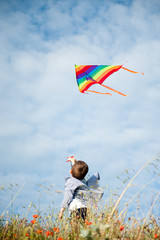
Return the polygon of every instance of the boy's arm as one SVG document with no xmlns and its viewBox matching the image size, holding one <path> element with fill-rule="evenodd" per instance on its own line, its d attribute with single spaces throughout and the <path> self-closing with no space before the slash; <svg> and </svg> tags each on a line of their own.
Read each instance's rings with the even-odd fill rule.
<svg viewBox="0 0 160 240">
<path fill-rule="evenodd" d="M 64 196 L 61 206 L 61 208 L 65 208 L 68 207 L 73 198 L 73 189 L 72 191 L 71 186 L 67 186 L 65 189 Z"/>
<path fill-rule="evenodd" d="M 87 180 L 86 184 L 89 186 L 93 186 L 97 184 L 98 182 L 99 179 L 100 181 L 100 177 L 99 172 L 97 172 Z"/>
<path fill-rule="evenodd" d="M 60 212 L 59 213 L 58 219 L 61 220 L 61 219 L 63 215 L 63 211 L 64 213 L 65 208 L 61 208 Z"/>
<path fill-rule="evenodd" d="M 69 156 L 71 157 L 66 157 L 68 158 L 67 162 L 71 162 L 71 166 L 73 166 L 76 162 L 76 160 L 74 156 Z"/>
<path fill-rule="evenodd" d="M 72 188 L 72 184 L 69 179 L 68 182 L 66 184 L 65 188 L 64 197 L 62 202 L 61 207 L 59 214 L 59 220 L 62 218 L 64 210 L 66 209 L 64 208 L 67 208 L 71 202 L 73 198 L 74 189 Z"/>
</svg>

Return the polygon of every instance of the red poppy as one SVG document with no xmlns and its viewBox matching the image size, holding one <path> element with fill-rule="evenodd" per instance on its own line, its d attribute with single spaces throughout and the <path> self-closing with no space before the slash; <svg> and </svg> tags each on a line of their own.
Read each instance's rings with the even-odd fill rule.
<svg viewBox="0 0 160 240">
<path fill-rule="evenodd" d="M 31 220 L 32 225 L 33 224 L 37 223 L 36 222 L 35 218 L 34 220 Z"/>
<path fill-rule="evenodd" d="M 93 223 L 88 221 L 89 220 L 85 220 L 85 224 L 87 225 L 91 225 Z"/>
<path fill-rule="evenodd" d="M 63 238 L 59 237 L 58 236 L 57 240 L 65 240 Z"/>
<path fill-rule="evenodd" d="M 50 235 L 50 231 L 46 231 L 45 233 L 48 237 Z"/>
<path fill-rule="evenodd" d="M 26 235 L 28 238 L 30 236 L 27 232 Z"/>
<path fill-rule="evenodd" d="M 54 234 L 53 233 L 52 231 L 47 231 L 44 233 L 48 236 L 47 237 Z"/>
<path fill-rule="evenodd" d="M 60 231 L 59 228 L 55 227 L 54 229 L 53 227 L 53 231 L 57 233 Z"/>
<path fill-rule="evenodd" d="M 37 230 L 36 233 L 38 234 L 42 234 L 44 232 L 41 230 Z"/>
<path fill-rule="evenodd" d="M 154 237 L 155 239 L 158 238 L 158 234 L 154 234 Z"/>
<path fill-rule="evenodd" d="M 40 217 L 36 214 L 32 216 L 34 217 L 32 218 L 36 218 Z"/>
<path fill-rule="evenodd" d="M 124 226 L 120 226 L 119 230 L 120 229 L 121 232 L 124 228 Z"/>
</svg>

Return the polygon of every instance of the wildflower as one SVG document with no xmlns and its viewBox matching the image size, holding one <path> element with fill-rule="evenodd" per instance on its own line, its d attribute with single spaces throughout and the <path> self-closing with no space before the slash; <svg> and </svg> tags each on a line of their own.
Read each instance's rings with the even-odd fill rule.
<svg viewBox="0 0 160 240">
<path fill-rule="evenodd" d="M 89 220 L 85 220 L 85 224 L 87 225 L 91 225 L 93 223 L 88 221 Z"/>
<path fill-rule="evenodd" d="M 124 228 L 124 226 L 120 226 L 119 230 L 122 231 Z"/>
<path fill-rule="evenodd" d="M 54 234 L 53 233 L 52 231 L 47 231 L 44 233 L 48 236 L 47 237 Z"/>
<path fill-rule="evenodd" d="M 38 234 L 42 234 L 44 232 L 41 230 L 37 230 L 36 233 Z"/>
<path fill-rule="evenodd" d="M 29 233 L 26 233 L 26 236 L 29 237 L 30 236 Z"/>
<path fill-rule="evenodd" d="M 35 218 L 34 220 L 31 220 L 32 225 L 33 224 L 37 223 L 36 222 Z"/>
<path fill-rule="evenodd" d="M 36 218 L 40 217 L 36 214 L 32 216 L 34 217 L 32 218 Z"/>
<path fill-rule="evenodd" d="M 47 231 L 44 233 L 48 236 L 51 234 L 49 233 L 51 232 Z"/>
<path fill-rule="evenodd" d="M 154 239 L 158 238 L 158 234 L 154 234 Z"/>
<path fill-rule="evenodd" d="M 63 238 L 59 237 L 58 236 L 57 240 L 65 240 Z"/>
<path fill-rule="evenodd" d="M 60 231 L 59 228 L 55 227 L 54 229 L 53 227 L 53 231 L 57 233 Z"/>
<path fill-rule="evenodd" d="M 17 234 L 14 234 L 14 237 L 17 237 Z"/>
<path fill-rule="evenodd" d="M 98 207 L 96 204 L 94 207 Z"/>
</svg>

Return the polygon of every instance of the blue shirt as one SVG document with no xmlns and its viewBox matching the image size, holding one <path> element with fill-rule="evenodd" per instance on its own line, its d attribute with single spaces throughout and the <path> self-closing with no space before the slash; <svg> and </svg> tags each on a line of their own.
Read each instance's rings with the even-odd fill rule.
<svg viewBox="0 0 160 240">
<path fill-rule="evenodd" d="M 65 191 L 63 200 L 61 206 L 61 208 L 65 208 L 69 206 L 73 200 L 73 199 L 77 199 L 83 203 L 83 204 L 87 205 L 87 202 L 91 201 L 89 200 L 94 200 L 96 201 L 100 199 L 102 197 L 103 193 L 102 189 L 100 189 L 98 183 L 97 183 L 100 178 L 98 171 L 97 173 L 96 173 L 86 181 L 84 179 L 82 180 L 77 179 L 73 177 L 70 177 L 66 179 L 65 187 Z"/>
</svg>

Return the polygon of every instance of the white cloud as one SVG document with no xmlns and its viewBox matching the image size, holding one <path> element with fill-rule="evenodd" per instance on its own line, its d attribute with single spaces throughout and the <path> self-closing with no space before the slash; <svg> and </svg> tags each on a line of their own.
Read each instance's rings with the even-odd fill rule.
<svg viewBox="0 0 160 240">
<path fill-rule="evenodd" d="M 15 174 L 15 179 L 18 171 L 24 181 L 31 174 L 40 175 L 37 181 L 45 177 L 53 180 L 58 179 L 63 185 L 63 173 L 65 176 L 65 157 L 70 154 L 89 162 L 91 172 L 98 169 L 102 174 L 102 184 L 111 183 L 115 175 L 126 167 L 139 168 L 148 160 L 159 152 L 159 119 L 160 113 L 158 104 L 159 100 L 159 50 L 160 46 L 159 17 L 159 4 L 156 0 L 152 2 L 135 0 L 130 5 L 113 2 L 107 3 L 104 0 L 102 6 L 97 5 L 97 1 L 92 5 L 89 1 L 73 3 L 68 1 L 63 5 L 61 1 L 57 3 L 53 1 L 47 4 L 40 0 L 36 5 L 32 3 L 32 8 L 27 7 L 24 12 L 23 6 L 15 5 L 11 7 L 8 3 L 2 5 L 4 12 L 0 17 L 2 33 L 0 39 L 1 54 L 0 61 L 1 65 L 0 76 L 0 103 L 1 115 L 0 119 L 1 163 L 1 183 L 6 180 L 5 175 Z M 121 70 L 106 80 L 105 84 L 130 95 L 127 97 L 123 97 L 115 93 L 111 97 L 92 94 L 87 95 L 79 93 L 75 78 L 74 64 L 122 64 L 127 61 L 125 67 L 145 73 L 145 75 L 131 73 Z M 92 87 L 99 91 L 107 91 L 100 86 Z"/>
</svg>

